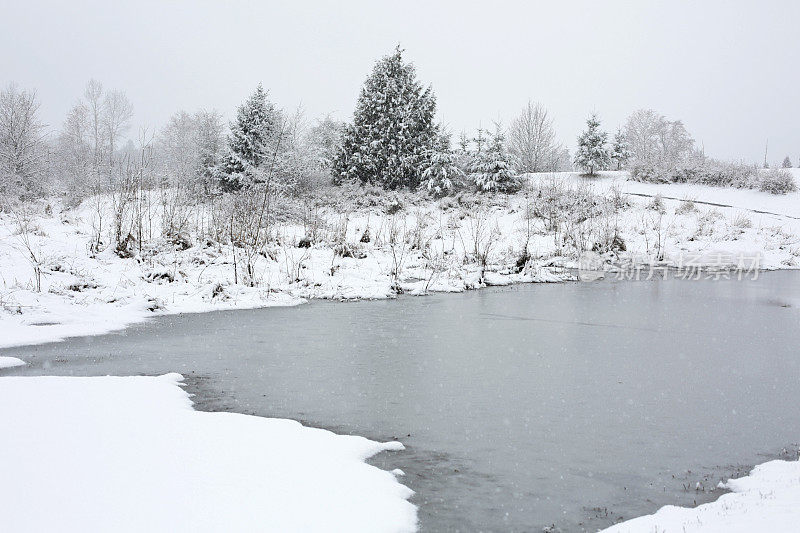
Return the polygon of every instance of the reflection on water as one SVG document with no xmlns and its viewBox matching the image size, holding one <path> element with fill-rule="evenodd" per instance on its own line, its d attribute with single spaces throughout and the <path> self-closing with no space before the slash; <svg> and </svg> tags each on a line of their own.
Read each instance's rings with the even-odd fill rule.
<svg viewBox="0 0 800 533">
<path fill-rule="evenodd" d="M 800 420 L 794 407 L 800 403 L 800 308 L 800 272 L 763 273 L 758 281 L 694 281 L 666 280 L 518 286 L 460 294 L 341 304 L 322 301 L 299 307 L 161 317 L 116 334 L 76 339 L 57 344 L 3 350 L 31 363 L 30 367 L 3 371 L 7 374 L 52 374 L 75 375 L 184 373 L 198 408 L 298 419 L 310 425 L 382 440 L 397 438 L 407 445 L 407 452 L 380 455 L 373 463 L 406 471 L 404 482 L 414 489 L 423 530 L 537 531 L 552 524 L 564 531 L 595 530 L 618 519 L 650 512 L 667 503 L 689 505 L 715 498 L 712 489 L 721 478 L 736 474 L 738 466 L 761 462 L 800 438 Z"/>
</svg>

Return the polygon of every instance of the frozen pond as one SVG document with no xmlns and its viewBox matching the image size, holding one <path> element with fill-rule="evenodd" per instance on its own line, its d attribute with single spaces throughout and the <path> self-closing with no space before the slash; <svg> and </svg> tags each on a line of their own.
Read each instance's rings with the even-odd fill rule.
<svg viewBox="0 0 800 533">
<path fill-rule="evenodd" d="M 398 438 L 408 451 L 379 456 L 374 463 L 407 472 L 403 481 L 415 491 L 423 531 L 538 531 L 551 524 L 564 531 L 595 530 L 619 518 L 649 513 L 666 503 L 689 505 L 714 499 L 719 493 L 703 492 L 743 467 L 768 460 L 800 438 L 800 272 L 773 272 L 755 281 L 631 281 L 518 286 L 457 294 L 352 303 L 317 302 L 299 307 L 162 317 L 115 334 L 0 351 L 32 363 L 28 368 L 2 370 L 2 375 L 39 374 L 79 375 L 184 373 L 198 408 L 298 419 L 307 424 L 381 440 Z"/>
</svg>

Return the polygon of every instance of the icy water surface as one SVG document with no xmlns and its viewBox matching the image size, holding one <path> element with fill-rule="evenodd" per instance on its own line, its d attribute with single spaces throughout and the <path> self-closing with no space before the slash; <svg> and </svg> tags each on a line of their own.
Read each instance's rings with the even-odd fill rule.
<svg viewBox="0 0 800 533">
<path fill-rule="evenodd" d="M 306 424 L 383 440 L 398 438 L 408 451 L 378 456 L 373 463 L 407 472 L 402 481 L 414 489 L 423 531 L 539 531 L 552 524 L 561 531 L 593 531 L 618 519 L 652 512 L 665 503 L 693 505 L 719 496 L 707 490 L 744 467 L 770 459 L 800 439 L 800 272 L 773 272 L 755 281 L 631 281 L 518 286 L 459 294 L 352 303 L 315 302 L 307 306 L 162 317 L 117 334 L 75 339 L 60 343 L 0 351 L 29 361 L 29 368 L 2 370 L 2 375 L 79 375 L 184 373 L 198 408 L 298 419 Z"/>
</svg>

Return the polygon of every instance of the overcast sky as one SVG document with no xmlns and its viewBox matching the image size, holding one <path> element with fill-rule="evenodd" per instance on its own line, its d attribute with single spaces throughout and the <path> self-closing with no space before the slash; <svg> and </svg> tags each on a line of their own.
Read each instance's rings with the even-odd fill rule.
<svg viewBox="0 0 800 533">
<path fill-rule="evenodd" d="M 160 127 L 177 109 L 217 108 L 228 117 L 259 81 L 279 106 L 293 109 L 301 103 L 311 118 L 328 113 L 345 120 L 351 116 L 360 86 L 376 60 L 401 43 L 423 82 L 431 84 L 437 96 L 439 117 L 453 133 L 498 121 L 508 122 L 530 98 L 542 102 L 553 114 L 560 139 L 571 148 L 588 112 L 597 111 L 608 130 L 615 130 L 632 110 L 648 106 L 671 118 L 680 118 L 709 155 L 733 159 L 761 160 L 769 137 L 769 159 L 774 162 L 789 154 L 796 164 L 800 153 L 800 1 L 605 2 L 490 2 L 374 1 L 352 2 L 115 2 L 40 2 L 3 0 L 0 9 L 0 81 L 38 90 L 43 121 L 56 130 L 91 76 L 109 88 L 125 89 L 135 108 L 135 127 Z"/>
</svg>

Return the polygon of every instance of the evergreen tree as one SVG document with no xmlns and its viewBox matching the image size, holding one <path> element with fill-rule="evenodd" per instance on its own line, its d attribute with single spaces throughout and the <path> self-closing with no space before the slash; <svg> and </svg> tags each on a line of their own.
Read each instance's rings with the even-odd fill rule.
<svg viewBox="0 0 800 533">
<path fill-rule="evenodd" d="M 617 131 L 614 137 L 610 156 L 612 161 L 616 167 L 616 170 L 620 170 L 625 166 L 632 156 L 627 139 L 621 128 L 617 130 Z"/>
<path fill-rule="evenodd" d="M 458 164 L 458 156 L 450 149 L 450 136 L 442 131 L 438 136 L 434 147 L 428 151 L 422 174 L 422 182 L 420 187 L 435 197 L 441 197 L 453 192 L 461 186 L 464 174 Z"/>
<path fill-rule="evenodd" d="M 782 168 L 792 168 L 792 164 L 790 159 L 789 156 L 786 156 L 782 163 Z"/>
<path fill-rule="evenodd" d="M 231 130 L 227 140 L 228 148 L 221 175 L 222 187 L 228 190 L 238 190 L 253 178 L 255 172 L 268 158 L 269 152 L 272 147 L 279 120 L 279 116 L 272 103 L 267 100 L 267 95 L 260 83 L 253 94 L 238 108 L 236 120 L 230 126 Z"/>
<path fill-rule="evenodd" d="M 607 133 L 600 129 L 600 122 L 596 114 L 592 114 L 587 120 L 587 130 L 580 134 L 578 138 L 578 148 L 575 158 L 575 165 L 593 175 L 596 170 L 602 170 L 609 167 L 611 161 L 610 152 L 607 146 Z"/>
<path fill-rule="evenodd" d="M 340 183 L 351 180 L 377 184 L 392 189 L 402 187 L 415 188 L 419 185 L 426 156 L 433 147 L 436 139 L 436 130 L 433 120 L 435 112 L 435 98 L 430 87 L 424 89 L 417 80 L 414 66 L 403 61 L 401 48 L 397 47 L 394 53 L 379 60 L 362 88 L 354 114 L 353 123 L 346 127 L 342 141 L 342 147 L 333 163 L 334 183 Z"/>
<path fill-rule="evenodd" d="M 471 170 L 471 176 L 479 190 L 485 192 L 500 192 L 509 193 L 517 191 L 520 186 L 520 180 L 509 161 L 509 156 L 505 146 L 505 139 L 501 127 L 497 125 L 496 130 L 485 143 L 477 142 L 479 149 L 474 155 Z M 479 135 L 483 134 L 479 130 Z"/>
</svg>

